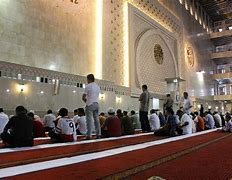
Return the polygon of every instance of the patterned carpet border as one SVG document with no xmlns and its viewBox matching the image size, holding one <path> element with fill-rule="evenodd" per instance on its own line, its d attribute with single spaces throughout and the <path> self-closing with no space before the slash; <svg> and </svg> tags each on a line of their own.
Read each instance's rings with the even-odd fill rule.
<svg viewBox="0 0 232 180">
<path fill-rule="evenodd" d="M 226 134 L 226 135 L 212 140 L 198 145 L 187 149 L 177 153 L 164 157 L 158 160 L 152 161 L 148 163 L 135 167 L 131 169 L 126 170 L 112 175 L 101 178 L 99 179 L 108 180 L 113 180 L 124 179 L 128 177 L 144 171 L 159 165 L 164 163 L 170 161 L 174 160 L 180 157 L 191 153 L 192 152 L 209 145 L 220 141 L 223 139 L 228 137 L 232 135 L 232 134 Z"/>
</svg>

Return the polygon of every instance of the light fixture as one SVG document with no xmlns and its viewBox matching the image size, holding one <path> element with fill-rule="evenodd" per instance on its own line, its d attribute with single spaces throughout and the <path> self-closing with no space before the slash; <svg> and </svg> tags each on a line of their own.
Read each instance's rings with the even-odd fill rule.
<svg viewBox="0 0 232 180">
<path fill-rule="evenodd" d="M 25 85 L 24 84 L 20 84 L 19 87 L 19 91 L 22 92 L 25 90 Z"/>
<path fill-rule="evenodd" d="M 209 111 L 211 108 L 211 106 L 208 106 Z"/>
<path fill-rule="evenodd" d="M 121 103 L 121 97 L 116 97 L 116 101 L 117 103 Z"/>
<path fill-rule="evenodd" d="M 42 94 L 44 94 L 44 91 L 39 92 Z"/>
<path fill-rule="evenodd" d="M 174 79 L 173 82 L 176 83 L 178 82 L 178 79 Z"/>
<path fill-rule="evenodd" d="M 76 93 L 76 90 L 73 90 L 73 93 Z"/>
<path fill-rule="evenodd" d="M 99 99 L 102 100 L 105 98 L 105 94 L 104 93 L 100 93 L 99 95 Z"/>
<path fill-rule="evenodd" d="M 199 72 L 203 73 L 201 74 L 204 74 L 206 72 L 203 70 Z"/>
<path fill-rule="evenodd" d="M 10 89 L 7 89 L 6 92 L 10 92 Z"/>
<path fill-rule="evenodd" d="M 217 30 L 220 32 L 222 32 L 222 29 L 220 28 Z"/>
</svg>

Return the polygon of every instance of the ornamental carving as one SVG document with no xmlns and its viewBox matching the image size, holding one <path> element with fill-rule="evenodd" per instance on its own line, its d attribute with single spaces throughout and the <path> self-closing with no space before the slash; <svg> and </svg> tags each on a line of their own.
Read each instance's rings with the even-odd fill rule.
<svg viewBox="0 0 232 180">
<path fill-rule="evenodd" d="M 194 66 L 194 56 L 193 49 L 191 47 L 187 47 L 186 51 L 188 64 L 191 68 L 192 67 Z"/>
<path fill-rule="evenodd" d="M 159 64 L 163 64 L 163 51 L 160 45 L 159 44 L 155 44 L 154 49 L 154 57 L 157 63 Z"/>
</svg>

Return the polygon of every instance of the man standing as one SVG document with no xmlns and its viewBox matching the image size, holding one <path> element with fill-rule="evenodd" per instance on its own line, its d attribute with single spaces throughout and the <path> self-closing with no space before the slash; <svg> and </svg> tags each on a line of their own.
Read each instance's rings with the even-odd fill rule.
<svg viewBox="0 0 232 180">
<path fill-rule="evenodd" d="M 166 109 L 167 108 L 173 108 L 173 101 L 174 103 L 173 99 L 172 99 L 170 94 L 167 94 L 166 96 L 166 100 L 163 106 L 164 113 Z"/>
<path fill-rule="evenodd" d="M 142 92 L 143 90 L 142 94 L 141 94 L 139 99 L 140 103 L 140 109 L 139 114 L 141 125 L 142 131 L 145 132 L 149 132 L 150 130 L 150 125 L 148 120 L 148 116 L 149 102 L 149 93 L 147 89 L 147 85 L 142 85 Z"/>
<path fill-rule="evenodd" d="M 188 93 L 186 92 L 183 93 L 184 98 L 183 105 L 183 112 L 187 114 L 190 114 L 191 113 L 192 103 L 192 102 L 188 96 Z"/>
<path fill-rule="evenodd" d="M 100 138 L 101 134 L 100 124 L 98 115 L 99 109 L 99 105 L 98 105 L 100 89 L 98 85 L 94 82 L 95 80 L 94 76 L 93 74 L 89 74 L 88 76 L 87 74 L 87 82 L 88 84 L 85 88 L 84 95 L 83 93 L 82 99 L 86 104 L 86 114 L 87 132 L 87 139 L 91 139 L 92 127 L 92 119 L 94 119 L 95 128 L 96 132 L 96 137 L 99 138 Z"/>
</svg>

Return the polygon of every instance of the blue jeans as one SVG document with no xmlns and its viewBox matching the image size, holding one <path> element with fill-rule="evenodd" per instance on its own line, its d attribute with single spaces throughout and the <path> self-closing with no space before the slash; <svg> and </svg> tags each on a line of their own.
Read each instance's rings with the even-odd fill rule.
<svg viewBox="0 0 232 180">
<path fill-rule="evenodd" d="M 94 102 L 94 103 L 88 106 L 86 106 L 86 116 L 87 132 L 87 136 L 90 137 L 91 137 L 92 129 L 92 125 L 91 127 L 92 121 L 93 119 L 94 121 L 95 128 L 96 134 L 96 136 L 100 136 L 101 134 L 100 124 L 99 119 L 98 112 L 99 114 L 99 106 L 97 102 Z"/>
</svg>

